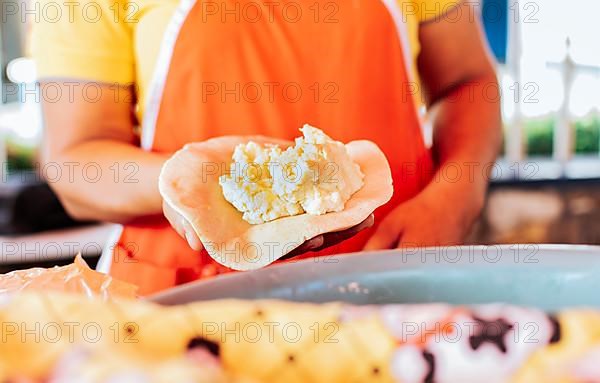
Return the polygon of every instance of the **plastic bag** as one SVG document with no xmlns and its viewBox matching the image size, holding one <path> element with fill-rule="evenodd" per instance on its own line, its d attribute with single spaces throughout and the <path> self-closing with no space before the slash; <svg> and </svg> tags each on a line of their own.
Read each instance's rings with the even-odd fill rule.
<svg viewBox="0 0 600 383">
<path fill-rule="evenodd" d="M 79 253 L 72 264 L 64 266 L 49 268 L 33 268 L 15 271 L 5 274 L 0 274 L 0 295 L 24 291 L 48 291 L 48 290 L 82 294 L 89 297 L 99 297 L 105 299 L 116 297 L 123 298 L 136 298 L 137 286 L 114 279 L 110 276 L 96 271 L 90 268 Z"/>
</svg>

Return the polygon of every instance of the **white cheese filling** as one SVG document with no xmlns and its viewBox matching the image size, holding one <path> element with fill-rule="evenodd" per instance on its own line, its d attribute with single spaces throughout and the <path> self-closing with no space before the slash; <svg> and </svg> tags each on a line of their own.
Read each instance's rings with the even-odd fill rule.
<svg viewBox="0 0 600 383">
<path fill-rule="evenodd" d="M 305 213 L 316 215 L 341 211 L 351 196 L 363 186 L 363 175 L 359 167 L 350 157 L 343 143 L 332 140 L 319 129 L 307 125 L 300 129 L 304 136 L 295 139 L 295 144 L 284 150 L 274 145 L 263 146 L 251 141 L 246 144 L 240 144 L 235 149 L 229 174 L 221 176 L 219 180 L 225 199 L 243 213 L 243 219 L 252 224 L 259 224 L 282 217 Z"/>
</svg>

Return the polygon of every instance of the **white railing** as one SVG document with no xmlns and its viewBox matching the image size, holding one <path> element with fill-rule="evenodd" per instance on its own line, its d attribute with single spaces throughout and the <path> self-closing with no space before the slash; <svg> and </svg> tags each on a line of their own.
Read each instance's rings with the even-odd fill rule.
<svg viewBox="0 0 600 383">
<path fill-rule="evenodd" d="M 600 178 L 600 152 L 590 156 L 575 156 L 575 138 L 574 119 L 571 114 L 569 107 L 571 100 L 571 92 L 576 74 L 584 72 L 593 73 L 600 76 L 600 67 L 582 65 L 574 62 L 570 55 L 570 42 L 568 38 L 565 42 L 567 50 L 567 54 L 562 62 L 548 63 L 548 67 L 554 67 L 561 73 L 561 77 L 564 88 L 564 98 L 559 110 L 551 113 L 556 122 L 554 126 L 552 156 L 548 158 L 527 158 L 524 126 L 527 120 L 522 111 L 523 97 L 516 97 L 513 111 L 510 117 L 505 118 L 505 156 L 498 161 L 501 174 L 498 179 L 530 180 L 568 178 Z M 518 88 L 527 81 L 522 76 L 523 55 L 522 36 L 522 18 L 508 17 L 508 39 L 507 62 L 503 69 Z M 522 0 L 509 0 L 509 10 L 520 9 L 523 4 Z M 595 115 L 600 115 L 598 108 Z M 597 49 L 596 46 L 589 49 Z"/>
</svg>

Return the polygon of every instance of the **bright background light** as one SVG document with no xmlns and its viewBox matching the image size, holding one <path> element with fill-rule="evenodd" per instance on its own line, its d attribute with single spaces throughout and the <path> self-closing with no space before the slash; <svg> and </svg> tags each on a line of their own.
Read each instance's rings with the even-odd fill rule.
<svg viewBox="0 0 600 383">
<path fill-rule="evenodd" d="M 574 117 L 583 117 L 594 111 L 600 110 L 600 44 L 598 40 L 600 35 L 600 23 L 598 19 L 600 12 L 600 1 L 578 0 L 565 1 L 552 1 L 536 2 L 536 7 L 521 11 L 521 35 L 522 39 L 521 80 L 524 85 L 531 82 L 539 85 L 538 102 L 528 103 L 521 99 L 521 107 L 524 117 L 541 117 L 557 112 L 565 100 L 564 93 L 569 92 L 570 100 L 567 111 Z M 565 89 L 561 68 L 567 58 L 567 53 L 575 64 L 576 72 L 570 89 Z"/>
<path fill-rule="evenodd" d="M 39 145 L 41 138 L 43 125 L 40 105 L 34 96 L 28 95 L 28 97 L 21 97 L 21 102 L 18 102 L 4 105 L 0 105 L 0 131 L 4 138 L 19 145 L 27 147 L 35 147 Z M 35 66 L 33 60 L 26 58 L 18 58 L 10 62 L 7 67 L 6 73 L 9 80 L 20 86 L 26 86 L 29 91 L 35 88 L 36 74 Z"/>
</svg>

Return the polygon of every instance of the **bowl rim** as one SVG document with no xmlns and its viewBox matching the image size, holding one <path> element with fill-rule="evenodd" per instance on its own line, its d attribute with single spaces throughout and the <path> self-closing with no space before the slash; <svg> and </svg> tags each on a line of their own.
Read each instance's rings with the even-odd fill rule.
<svg viewBox="0 0 600 383">
<path fill-rule="evenodd" d="M 241 285 L 246 287 L 245 293 L 273 290 L 294 285 L 362 273 L 381 273 L 402 268 L 406 270 L 433 270 L 441 268 L 458 269 L 482 268 L 487 270 L 500 267 L 506 269 L 514 268 L 535 270 L 544 267 L 563 270 L 600 271 L 600 246 L 586 245 L 542 244 L 510 244 L 508 245 L 471 245 L 413 248 L 361 252 L 284 262 L 253 271 L 229 273 L 214 278 L 190 282 L 146 297 L 147 300 L 163 304 L 185 303 L 198 300 L 225 299 L 231 295 L 235 296 Z"/>
</svg>

